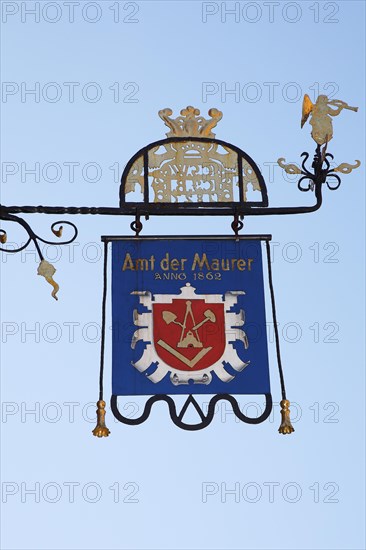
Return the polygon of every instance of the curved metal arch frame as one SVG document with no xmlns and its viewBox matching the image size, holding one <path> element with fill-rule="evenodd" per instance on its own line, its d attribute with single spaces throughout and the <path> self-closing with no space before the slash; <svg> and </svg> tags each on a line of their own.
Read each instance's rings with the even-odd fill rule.
<svg viewBox="0 0 366 550">
<path fill-rule="evenodd" d="M 171 137 L 151 143 L 144 147 L 134 154 L 127 164 L 122 174 L 119 194 L 121 209 L 126 204 L 137 207 L 149 205 L 149 214 L 160 214 L 162 209 L 172 207 L 182 210 L 182 214 L 186 210 L 200 211 L 206 208 L 212 208 L 213 202 L 205 202 L 167 203 L 161 202 L 155 203 L 151 203 L 149 199 L 150 189 L 148 178 L 149 178 L 149 163 L 148 154 L 152 149 L 172 143 L 188 143 L 192 142 L 205 143 L 226 147 L 236 152 L 238 161 L 238 180 L 240 199 L 239 201 L 223 202 L 214 203 L 215 207 L 223 210 L 222 214 L 227 216 L 227 210 L 231 212 L 237 207 L 268 207 L 268 193 L 264 179 L 255 161 L 244 151 L 231 143 L 221 140 L 211 138 L 193 137 Z M 127 178 L 133 165 L 141 157 L 143 157 L 144 175 L 143 201 L 135 202 L 126 200 L 126 194 L 125 190 L 126 186 Z M 243 184 L 242 161 L 244 158 L 253 170 L 259 182 L 262 201 L 244 201 L 243 192 Z"/>
<path fill-rule="evenodd" d="M 272 410 L 272 394 L 264 394 L 266 402 L 264 412 L 258 417 L 249 417 L 242 413 L 236 399 L 231 394 L 217 394 L 210 400 L 206 416 L 195 399 L 192 394 L 188 395 L 187 399 L 182 408 L 180 413 L 177 415 L 176 405 L 173 399 L 168 395 L 156 395 L 151 397 L 146 401 L 143 413 L 140 417 L 134 419 L 123 416 L 119 410 L 118 405 L 118 396 L 114 394 L 111 397 L 111 409 L 113 414 L 118 421 L 125 424 L 133 426 L 141 424 L 149 418 L 154 403 L 163 401 L 167 403 L 171 420 L 179 428 L 190 431 L 197 431 L 205 428 L 210 425 L 214 417 L 216 404 L 222 400 L 226 400 L 231 404 L 233 411 L 237 418 L 243 422 L 250 424 L 259 424 L 266 420 L 269 416 Z M 190 403 L 192 404 L 201 418 L 201 422 L 197 424 L 188 424 L 182 421 Z"/>
</svg>

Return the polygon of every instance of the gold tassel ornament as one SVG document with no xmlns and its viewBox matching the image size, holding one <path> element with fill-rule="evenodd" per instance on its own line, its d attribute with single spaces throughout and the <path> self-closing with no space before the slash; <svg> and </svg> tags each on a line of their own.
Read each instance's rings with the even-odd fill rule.
<svg viewBox="0 0 366 550">
<path fill-rule="evenodd" d="M 291 423 L 290 416 L 290 408 L 289 410 L 290 403 L 291 402 L 286 399 L 285 399 L 280 402 L 281 410 L 281 424 L 278 430 L 279 433 L 282 434 L 287 435 L 285 434 L 290 434 L 295 431 Z"/>
<path fill-rule="evenodd" d="M 106 427 L 105 422 L 105 417 L 106 413 L 105 408 L 106 404 L 104 400 L 99 400 L 97 403 L 97 425 L 92 432 L 94 436 L 101 438 L 102 437 L 108 437 L 110 433 L 110 430 Z"/>
</svg>

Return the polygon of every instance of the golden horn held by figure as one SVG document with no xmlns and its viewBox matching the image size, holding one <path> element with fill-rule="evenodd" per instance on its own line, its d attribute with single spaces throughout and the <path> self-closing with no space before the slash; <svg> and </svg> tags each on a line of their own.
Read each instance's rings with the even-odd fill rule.
<svg viewBox="0 0 366 550">
<path fill-rule="evenodd" d="M 352 110 L 350 111 L 358 112 L 358 107 L 353 107 L 348 105 L 347 103 L 340 100 L 331 100 L 330 102 L 329 100 L 329 105 L 340 106 L 341 106 L 345 109 Z"/>
</svg>

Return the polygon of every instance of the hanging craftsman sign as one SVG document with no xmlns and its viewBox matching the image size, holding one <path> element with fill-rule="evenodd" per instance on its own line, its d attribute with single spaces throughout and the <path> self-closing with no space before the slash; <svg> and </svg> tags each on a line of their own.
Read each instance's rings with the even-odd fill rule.
<svg viewBox="0 0 366 550">
<path fill-rule="evenodd" d="M 232 393 L 269 394 L 269 387 L 261 245 L 261 241 L 243 238 L 237 242 L 227 238 L 191 238 L 152 239 L 146 238 L 131 243 L 131 238 L 112 241 L 112 261 L 113 385 L 113 395 L 149 394 L 226 393 L 229 387 Z M 248 326 L 254 327 L 256 333 L 249 347 Z"/>
<path fill-rule="evenodd" d="M 117 409 L 117 396 L 133 395 L 222 394 L 264 394 L 266 401 L 266 409 L 262 416 L 254 421 L 259 422 L 267 418 L 271 408 L 262 261 L 262 242 L 260 238 L 243 237 L 237 241 L 227 237 L 199 237 L 173 238 L 112 239 L 112 328 L 113 410 L 117 417 L 126 421 Z M 177 417 L 175 411 L 171 417 L 178 426 L 193 429 Z M 199 427 L 204 427 L 211 421 L 205 417 Z"/>
<path fill-rule="evenodd" d="M 112 387 L 111 408 L 116 418 L 126 424 L 140 424 L 148 418 L 153 404 L 162 399 L 168 403 L 171 418 L 176 425 L 186 430 L 196 430 L 208 426 L 212 420 L 216 403 L 222 399 L 230 402 L 237 417 L 246 423 L 260 423 L 268 417 L 272 409 L 267 342 L 263 262 L 263 249 L 265 253 L 274 321 L 275 314 L 269 251 L 270 235 L 233 237 L 220 236 L 156 237 L 103 237 L 107 255 L 108 243 L 112 243 Z M 123 416 L 118 406 L 118 396 L 151 395 L 140 418 L 133 419 Z M 259 417 L 249 418 L 240 411 L 235 395 L 263 395 L 265 402 L 264 410 Z M 278 364 L 283 397 L 281 433 L 289 433 L 294 430 L 290 423 L 281 363 L 278 355 Z M 184 415 L 189 405 L 193 405 L 201 418 L 199 424 L 189 424 L 184 421 Z M 193 396 L 203 394 L 212 395 L 206 414 Z M 184 394 L 188 397 L 181 411 L 177 413 L 174 396 Z M 95 435 L 108 435 L 109 431 L 103 424 L 95 429 Z M 104 416 L 105 401 L 99 401 L 99 412 Z M 102 316 L 105 318 L 105 296 Z M 105 285 L 108 276 L 105 270 Z M 277 332 L 276 343 L 279 352 Z"/>
<path fill-rule="evenodd" d="M 117 419 L 127 424 L 139 424 L 149 417 L 154 402 L 163 400 L 167 402 L 172 420 L 179 427 L 191 430 L 205 428 L 212 421 L 215 405 L 220 399 L 228 400 L 238 418 L 245 422 L 258 423 L 266 419 L 272 408 L 269 377 L 264 290 L 264 263 L 267 269 L 282 399 L 280 433 L 288 434 L 294 431 L 290 421 L 281 361 L 270 259 L 269 235 L 239 236 L 245 217 L 312 213 L 320 209 L 323 202 L 323 186 L 334 192 L 341 185 L 340 174 L 348 174 L 360 166 L 360 161 L 331 166 L 332 154 L 327 151 L 333 136 L 332 119 L 344 110 L 357 112 L 358 108 L 320 94 L 314 102 L 305 94 L 302 107 L 301 128 L 309 119 L 316 148 L 310 168 L 307 164 L 310 154 L 303 151 L 301 167 L 280 157 L 277 164 L 288 173 L 300 176 L 297 184 L 299 191 L 314 193 L 314 203 L 300 206 L 269 206 L 267 187 L 260 169 L 248 153 L 228 142 L 218 139 L 212 131 L 224 115 L 216 107 L 209 110 L 207 120 L 196 107 L 188 106 L 174 119 L 170 108 L 160 110 L 159 115 L 169 129 L 166 138 L 146 145 L 129 160 L 122 174 L 117 207 L 0 206 L 0 220 L 20 224 L 29 237 L 17 249 L 0 246 L 2 252 L 17 253 L 33 243 L 40 258 L 38 272 L 52 287 L 52 297 L 58 300 L 59 284 L 54 279 L 56 268 L 43 257 L 40 244 L 71 244 L 79 234 L 76 226 L 68 220 L 53 222 L 50 230 L 61 239 L 64 227 L 73 232 L 65 241 L 56 243 L 39 237 L 25 220 L 15 215 L 21 213 L 114 215 L 132 215 L 135 237 L 104 237 L 104 256 L 101 352 L 97 425 L 92 433 L 99 438 L 110 434 L 105 424 L 106 404 L 103 398 L 103 386 L 108 270 L 108 245 L 112 244 L 112 287 L 113 363 L 111 408 Z M 151 216 L 232 216 L 232 237 L 140 237 L 143 216 L 147 220 Z M 118 407 L 118 396 L 149 395 L 142 416 L 134 419 L 124 417 Z M 261 394 L 265 396 L 264 410 L 258 418 L 248 418 L 241 412 L 235 396 L 244 394 Z M 202 421 L 192 426 L 183 419 L 189 405 L 193 405 Z M 206 415 L 193 396 L 198 394 L 212 395 Z M 174 395 L 188 395 L 183 408 L 177 413 Z M 0 228 L 0 243 L 6 245 L 7 232 Z M 266 258 L 262 263 L 262 253 L 265 248 Z"/>
</svg>

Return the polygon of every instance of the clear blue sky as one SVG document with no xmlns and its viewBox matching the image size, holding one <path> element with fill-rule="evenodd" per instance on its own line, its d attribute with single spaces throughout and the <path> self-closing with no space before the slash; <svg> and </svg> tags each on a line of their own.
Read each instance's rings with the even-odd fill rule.
<svg viewBox="0 0 366 550">
<path fill-rule="evenodd" d="M 193 434 L 175 428 L 164 405 L 158 405 L 148 422 L 137 428 L 116 424 L 108 411 L 107 422 L 113 434 L 104 441 L 92 437 L 95 402 L 98 396 L 99 338 L 102 268 L 100 234 L 129 234 L 130 218 L 69 217 L 80 229 L 76 246 L 44 250 L 47 259 L 57 267 L 56 279 L 60 285 L 59 302 L 52 301 L 49 286 L 37 274 L 37 261 L 33 251 L 0 258 L 2 298 L 2 411 L 1 436 L 3 500 L 1 533 L 3 549 L 235 549 L 358 550 L 364 548 L 364 269 L 364 165 L 343 180 L 337 193 L 324 189 L 324 205 L 319 212 L 303 216 L 247 219 L 245 233 L 273 233 L 274 277 L 288 397 L 293 403 L 295 434 L 287 438 L 278 435 L 280 393 L 273 341 L 269 344 L 274 412 L 270 420 L 256 427 L 237 423 L 223 406 L 208 429 Z M 334 121 L 334 138 L 329 147 L 337 164 L 364 158 L 364 2 L 77 2 L 2 2 L 2 157 L 2 204 L 118 206 L 118 179 L 125 163 L 140 147 L 165 136 L 166 129 L 156 112 L 170 106 L 176 115 L 186 105 L 195 105 L 205 115 L 211 106 L 223 111 L 224 117 L 215 130 L 217 137 L 240 146 L 259 163 L 268 186 L 270 205 L 311 204 L 312 197 L 298 191 L 295 182 L 274 164 L 278 157 L 297 163 L 303 150 L 314 151 L 309 125 L 300 130 L 302 96 L 324 93 L 359 107 L 359 112 L 344 111 Z M 145 234 L 227 234 L 230 230 L 229 219 L 151 219 L 144 228 Z M 48 239 L 55 216 L 29 215 L 25 217 L 40 235 Z M 110 392 L 110 324 L 109 320 L 106 359 L 106 398 Z M 9 242 L 23 242 L 23 232 L 7 224 Z M 131 398 L 125 414 L 141 411 L 143 398 Z"/>
</svg>

